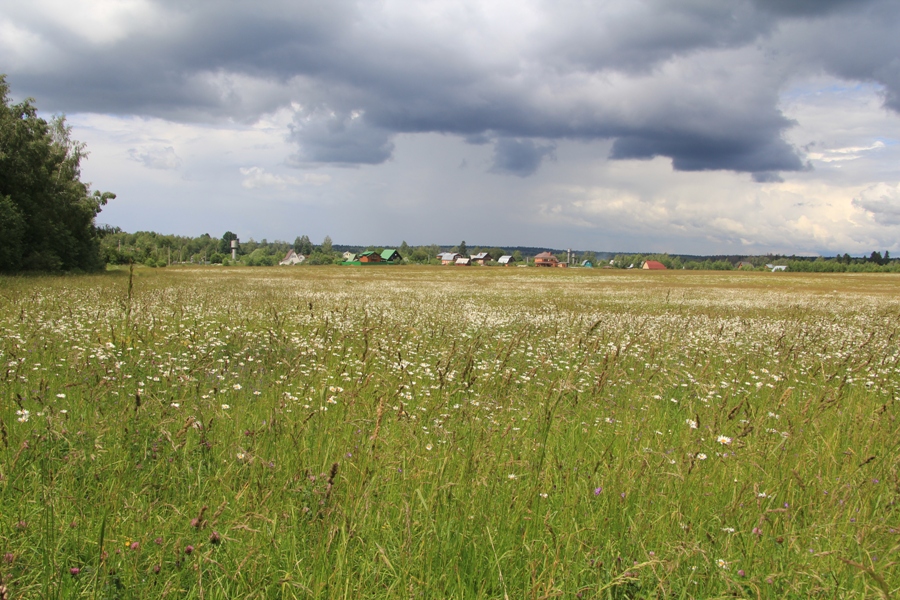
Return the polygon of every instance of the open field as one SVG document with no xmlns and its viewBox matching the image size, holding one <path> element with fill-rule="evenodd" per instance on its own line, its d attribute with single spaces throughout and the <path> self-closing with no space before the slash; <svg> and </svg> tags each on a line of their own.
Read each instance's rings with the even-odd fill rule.
<svg viewBox="0 0 900 600">
<path fill-rule="evenodd" d="M 533 598 L 894 597 L 900 590 L 900 278 L 892 274 L 850 275 L 403 267 L 325 268 L 168 268 L 111 271 L 97 276 L 0 279 L 0 555 L 0 573 L 13 598 Z"/>
</svg>

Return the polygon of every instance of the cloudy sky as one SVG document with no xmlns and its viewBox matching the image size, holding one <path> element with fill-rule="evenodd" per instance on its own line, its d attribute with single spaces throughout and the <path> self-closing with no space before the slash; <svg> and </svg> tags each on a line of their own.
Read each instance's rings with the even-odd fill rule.
<svg viewBox="0 0 900 600">
<path fill-rule="evenodd" d="M 91 154 L 82 171 L 95 188 L 118 193 L 97 220 L 131 231 L 146 230 L 189 235 L 234 231 L 243 239 L 331 238 L 338 244 L 456 243 L 684 253 L 869 253 L 875 249 L 900 255 L 900 6 L 894 0 L 264 0 L 0 0 L 0 73 L 6 73 L 14 100 L 32 96 L 43 114 L 64 113 Z"/>
</svg>

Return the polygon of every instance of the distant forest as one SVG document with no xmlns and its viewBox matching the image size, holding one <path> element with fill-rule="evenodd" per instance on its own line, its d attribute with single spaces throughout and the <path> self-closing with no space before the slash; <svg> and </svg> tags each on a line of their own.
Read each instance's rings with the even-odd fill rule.
<svg viewBox="0 0 900 600">
<path fill-rule="evenodd" d="M 432 244 L 413 247 L 404 242 L 397 246 L 334 245 L 328 236 L 319 244 L 313 244 L 307 235 L 298 236 L 292 244 L 285 241 L 249 240 L 239 241 L 234 261 L 231 252 L 231 241 L 238 237 L 230 231 L 218 238 L 205 234 L 198 237 L 167 235 L 151 232 L 126 233 L 115 227 L 101 226 L 99 230 L 102 260 L 109 264 L 141 264 L 152 267 L 163 267 L 181 264 L 213 264 L 255 266 L 275 266 L 292 250 L 306 257 L 300 266 L 338 264 L 342 262 L 344 252 L 360 253 L 368 250 L 381 251 L 387 248 L 397 249 L 405 264 L 440 264 L 439 252 L 454 252 L 468 256 L 487 251 L 495 261 L 503 255 L 512 255 L 520 265 L 542 252 L 550 252 L 563 262 L 568 259 L 566 250 L 540 247 L 522 247 L 470 246 L 464 241 L 454 246 Z M 778 255 L 747 256 L 743 255 L 722 255 L 708 256 L 647 253 L 622 253 L 574 250 L 572 265 L 622 269 L 638 268 L 647 260 L 658 261 L 670 269 L 705 270 L 768 270 L 777 265 L 795 272 L 900 272 L 900 261 L 891 257 L 888 251 L 873 251 L 869 256 L 852 257 L 848 254 L 831 257 L 809 257 Z"/>
</svg>

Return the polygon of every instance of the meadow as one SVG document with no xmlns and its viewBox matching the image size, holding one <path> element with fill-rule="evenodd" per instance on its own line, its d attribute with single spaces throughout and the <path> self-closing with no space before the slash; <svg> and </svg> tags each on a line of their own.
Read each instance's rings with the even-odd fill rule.
<svg viewBox="0 0 900 600">
<path fill-rule="evenodd" d="M 820 274 L 412 267 L 138 268 L 88 276 L 0 278 L 0 574 L 11 598 L 816 598 L 892 598 L 900 591 L 900 426 L 900 281 L 895 274 Z"/>
</svg>

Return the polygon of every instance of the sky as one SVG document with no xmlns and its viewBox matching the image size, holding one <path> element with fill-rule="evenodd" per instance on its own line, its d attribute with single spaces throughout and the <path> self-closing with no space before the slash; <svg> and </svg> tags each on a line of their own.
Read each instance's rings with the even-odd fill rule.
<svg viewBox="0 0 900 600">
<path fill-rule="evenodd" d="M 454 244 L 705 254 L 868 254 L 875 250 L 900 255 L 900 3 L 890 0 L 260 0 L 0 0 L 0 65 L 16 102 L 31 96 L 42 115 L 65 114 L 73 135 L 91 152 L 81 171 L 93 188 L 118 194 L 98 217 L 99 224 L 192 236 L 233 231 L 242 239 L 292 240 L 301 235 L 347 245 Z"/>
</svg>

